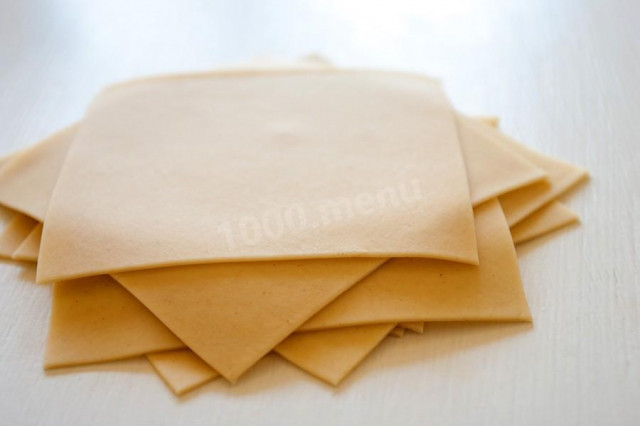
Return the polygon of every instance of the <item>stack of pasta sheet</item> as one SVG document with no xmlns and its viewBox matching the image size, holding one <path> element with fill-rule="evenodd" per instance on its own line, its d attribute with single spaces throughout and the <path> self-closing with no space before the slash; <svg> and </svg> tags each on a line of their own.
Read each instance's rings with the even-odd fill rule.
<svg viewBox="0 0 640 426">
<path fill-rule="evenodd" d="M 7 257 L 37 263 L 37 282 L 52 283 L 52 307 L 43 367 L 50 369 L 145 356 L 175 394 L 182 394 L 220 376 L 233 384 L 271 351 L 316 377 L 337 386 L 387 335 L 403 336 L 404 330 L 422 333 L 425 321 L 531 321 L 513 244 L 517 244 L 576 221 L 577 216 L 556 200 L 587 176 L 585 170 L 527 149 L 496 129 L 496 120 L 470 118 L 454 111 L 437 81 L 417 75 L 369 70 L 347 70 L 310 66 L 304 67 L 227 70 L 194 75 L 163 76 L 127 82 L 106 88 L 93 101 L 81 121 L 6 159 L 0 170 L 0 203 L 16 213 L 0 237 L 0 252 Z"/>
</svg>

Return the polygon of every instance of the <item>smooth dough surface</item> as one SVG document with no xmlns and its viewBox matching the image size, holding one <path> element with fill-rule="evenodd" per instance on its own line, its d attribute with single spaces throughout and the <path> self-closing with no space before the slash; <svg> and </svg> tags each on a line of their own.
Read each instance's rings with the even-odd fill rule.
<svg viewBox="0 0 640 426">
<path fill-rule="evenodd" d="M 174 392 L 179 395 L 187 392 L 217 377 L 218 373 L 175 338 L 168 329 L 132 296 L 116 282 L 105 276 L 54 284 L 53 308 L 45 366 L 51 368 L 117 360 L 137 356 L 144 350 L 151 352 L 147 356 L 157 372 Z M 336 331 L 303 333 L 303 339 L 297 333 L 289 337 L 275 349 L 296 365 L 327 381 L 339 381 L 350 371 L 373 349 L 372 340 L 380 326 L 366 326 L 340 329 Z M 388 326 L 380 339 L 394 326 Z M 316 349 L 324 352 L 313 353 Z M 340 356 L 340 348 L 345 350 Z M 349 344 L 343 345 L 346 340 Z"/>
<path fill-rule="evenodd" d="M 394 324 L 379 324 L 293 334 L 277 346 L 274 351 L 299 368 L 333 385 L 337 385 L 364 360 L 369 353 L 393 330 Z M 148 358 L 160 376 L 175 394 L 181 395 L 202 385 L 217 377 L 218 373 L 189 349 L 178 350 L 149 354 Z"/>
<path fill-rule="evenodd" d="M 523 243 L 561 228 L 568 225 L 579 221 L 578 215 L 560 202 L 555 201 L 543 207 L 527 217 L 511 228 L 511 232 L 512 238 L 515 244 Z"/>
<path fill-rule="evenodd" d="M 238 261 L 349 257 L 418 256 L 477 263 L 473 219 L 465 167 L 458 139 L 455 117 L 438 83 L 415 75 L 369 71 L 309 70 L 302 72 L 267 72 L 220 76 L 207 75 L 146 80 L 107 89 L 92 104 L 69 151 L 47 213 L 38 265 L 38 280 L 42 282 L 119 271 L 185 264 Z M 282 231 L 280 225 L 263 226 L 263 222 L 284 220 L 285 213 L 295 214 L 308 225 Z"/>
<path fill-rule="evenodd" d="M 517 154 L 505 149 L 491 137 L 477 130 L 469 119 L 457 113 L 457 124 L 467 169 L 472 205 L 478 205 L 488 197 L 493 198 L 513 189 L 522 187 L 546 177 L 546 173 L 539 168 L 523 160 Z M 3 199 L 0 191 L 0 203 L 19 205 L 25 211 L 40 212 L 32 216 L 37 219 L 44 216 L 44 209 L 49 202 L 53 188 L 49 183 L 56 181 L 70 143 L 69 139 L 74 132 L 76 126 L 51 136 L 41 143 L 29 148 L 29 156 L 38 161 L 21 161 L 13 165 L 10 173 L 4 177 L 0 175 L 0 186 L 6 194 L 11 194 L 11 199 Z M 26 246 L 19 248 L 15 259 L 36 261 L 36 243 L 38 252 L 43 230 L 39 229 L 25 241 Z"/>
<path fill-rule="evenodd" d="M 164 361 L 164 367 L 156 366 L 159 373 L 175 393 L 181 394 L 209 381 L 217 373 L 188 349 L 167 352 L 157 356 Z M 323 377 L 343 377 L 340 373 L 348 370 L 349 363 L 337 364 L 322 364 L 323 355 L 316 355 L 310 358 L 290 358 L 301 368 L 313 371 L 324 371 Z M 359 344 L 362 356 L 354 356 L 351 368 L 355 367 L 366 355 L 371 350 L 366 341 L 362 344 L 353 340 L 349 350 L 353 353 L 357 353 Z M 309 333 L 304 340 L 293 340 L 286 345 L 292 348 L 292 342 L 303 342 L 307 345 L 315 345 L 314 338 L 324 340 L 321 334 Z M 417 332 L 423 332 L 425 323 L 419 323 L 403 323 L 402 326 Z M 331 335 L 338 339 L 343 330 L 350 330 L 348 328 L 332 329 Z M 124 297 L 132 298 L 131 294 L 125 293 Z M 289 337 L 285 342 L 293 339 L 297 334 Z M 116 354 L 117 359 L 124 356 L 120 354 Z M 315 360 L 319 360 L 320 365 L 317 365 Z M 343 332 L 349 334 L 349 331 Z"/>
<path fill-rule="evenodd" d="M 503 144 L 492 135 L 479 130 L 479 122 L 473 119 L 458 113 L 456 117 L 461 145 L 465 159 L 472 201 L 474 206 L 514 190 L 545 180 L 547 176 L 546 172 L 537 166 L 526 160 L 516 153 L 505 148 Z"/>
<path fill-rule="evenodd" d="M 234 382 L 249 368 L 314 314 L 360 279 L 379 267 L 385 259 L 348 258 L 314 260 L 197 265 L 114 274 L 115 278 L 147 307 L 193 351 L 229 381 Z"/>
<path fill-rule="evenodd" d="M 38 224 L 38 222 L 32 218 L 21 213 L 15 213 L 15 214 L 0 235 L 0 256 L 7 258 L 11 258 L 13 254 Z"/>
<path fill-rule="evenodd" d="M 184 286 L 187 287 L 190 285 L 188 283 L 184 283 Z M 472 143 L 482 143 L 482 141 L 475 141 Z M 277 277 L 278 275 L 278 273 L 274 273 L 274 277 Z M 139 274 L 143 274 L 143 272 L 139 272 Z M 251 266 L 247 264 L 246 264 L 245 266 Z M 157 270 L 155 274 L 154 272 L 154 277 L 156 273 L 157 275 Z M 291 330 L 292 332 L 294 328 L 292 328 Z M 303 261 L 302 263 L 304 263 Z M 271 273 L 270 271 L 269 273 Z"/>
<path fill-rule="evenodd" d="M 588 178 L 588 173 L 583 169 L 579 167 L 534 151 L 515 141 L 501 132 L 483 123 L 477 121 L 469 123 L 475 126 L 478 131 L 502 143 L 504 147 L 519 155 L 526 160 L 547 172 L 547 179 L 505 194 L 499 197 L 502 206 L 509 226 L 513 226 L 540 208 L 562 195 L 582 181 Z"/>
<path fill-rule="evenodd" d="M 158 360 L 156 369 L 174 392 L 181 394 L 209 381 L 215 376 L 216 372 L 188 349 L 171 351 L 149 357 Z M 312 371 L 321 371 L 322 365 L 315 365 L 314 358 L 322 360 L 324 356 L 316 355 L 313 359 L 295 358 L 290 361 L 297 361 L 300 368 L 306 367 Z M 340 377 L 341 372 L 349 369 L 343 364 L 337 364 L 334 371 L 330 366 L 324 365 L 324 377 Z M 425 323 L 402 323 L 401 325 L 406 328 L 418 332 L 423 332 Z M 354 358 L 353 369 L 359 362 L 370 350 L 368 345 L 365 341 L 360 350 L 363 356 Z M 317 338 L 323 340 L 322 334 L 310 334 L 302 341 L 307 345 L 314 345 L 313 336 L 318 336 Z M 125 357 L 126 353 L 122 354 L 122 350 L 116 343 L 114 355 L 115 359 Z M 348 330 L 348 328 L 332 329 L 332 335 L 338 338 L 340 330 Z M 360 343 L 354 341 L 349 350 L 355 353 Z M 128 293 L 120 293 L 123 298 L 134 298 Z M 292 339 L 295 334 L 286 340 Z M 349 330 L 344 333 L 349 334 Z M 287 346 L 291 347 L 291 342 Z"/>
<path fill-rule="evenodd" d="M 170 318 L 185 334 L 176 333 L 191 347 L 193 342 L 205 352 L 219 351 L 225 341 L 235 346 L 233 353 L 222 353 L 223 361 L 228 362 L 256 350 L 255 345 L 263 343 L 261 348 L 248 364 L 259 358 L 273 347 L 273 341 L 284 338 L 291 330 L 286 328 L 280 337 L 271 337 L 268 342 L 263 341 L 275 327 L 296 322 L 285 316 L 286 312 L 308 293 L 295 281 L 290 291 L 283 290 L 290 300 L 282 306 L 266 306 L 266 316 L 262 311 L 266 304 L 260 303 L 259 317 L 252 310 L 238 309 L 242 301 L 250 300 L 252 294 L 262 298 L 273 298 L 273 285 L 268 295 L 261 292 L 259 287 L 251 286 L 245 289 L 248 293 L 237 294 L 237 302 L 230 300 L 226 292 L 233 293 L 231 289 L 220 288 L 217 284 L 224 283 L 223 279 L 212 279 L 212 274 L 207 273 L 188 281 L 196 282 L 198 286 L 188 286 L 186 298 L 179 279 L 185 274 L 178 274 L 173 277 L 161 276 L 162 280 L 151 279 L 145 284 L 136 283 L 139 288 L 144 287 L 142 293 L 130 288 L 138 297 L 145 291 L 151 295 L 141 300 L 158 299 L 147 306 L 161 306 L 155 313 L 166 322 L 163 310 L 168 310 Z M 457 271 L 453 274 L 440 277 L 439 285 L 431 283 L 430 277 L 439 275 L 439 271 L 419 271 L 414 276 L 418 285 L 427 289 L 419 292 L 403 292 L 403 281 L 387 281 L 390 299 L 380 299 L 380 293 L 355 306 L 360 311 L 369 310 L 374 312 L 373 322 L 378 322 L 388 314 L 389 303 L 394 302 L 395 286 L 400 290 L 400 297 L 421 299 L 411 301 L 425 309 L 435 305 L 435 311 L 419 311 L 421 315 L 431 315 L 426 319 L 433 319 L 433 314 L 446 315 L 446 319 L 472 319 L 465 313 L 471 309 L 473 314 L 482 318 L 528 320 L 529 314 L 515 266 L 510 275 L 501 279 L 478 283 L 472 279 L 474 275 L 464 271 Z M 485 258 L 482 246 L 480 252 L 486 262 L 496 262 L 495 267 L 507 266 L 512 269 L 511 262 L 515 262 L 515 255 L 506 224 L 496 201 L 477 207 L 478 230 L 481 244 L 496 244 L 499 248 L 490 254 L 495 257 Z M 247 275 L 234 275 L 233 282 L 238 293 L 237 282 L 250 283 Z M 447 272 L 447 267 L 455 269 L 456 265 L 449 262 L 437 262 L 443 264 L 440 271 Z M 210 334 L 206 332 L 219 320 L 227 325 L 216 327 Z M 478 294 L 484 302 L 472 309 Z M 258 325 L 266 321 L 271 322 L 263 331 Z M 218 295 L 222 293 L 225 304 L 220 307 Z M 390 304 L 392 308 L 405 308 L 407 306 Z M 275 303 L 283 303 L 281 297 L 275 297 Z M 311 345 L 311 337 L 306 337 L 304 341 Z M 238 273 L 246 273 L 247 268 L 241 268 Z M 318 290 L 319 286 L 311 284 L 310 288 Z M 127 292 L 120 296 L 132 298 Z M 228 318 L 235 318 L 236 324 L 232 323 Z M 503 244 L 505 235 L 509 244 Z M 196 298 L 203 303 L 195 303 Z M 277 312 L 283 316 L 273 314 Z"/>
<path fill-rule="evenodd" d="M 242 263 L 190 266 L 115 274 L 116 278 L 207 363 L 232 382 L 312 315 L 354 284 L 356 278 L 366 276 L 383 262 L 356 265 L 361 270 L 354 274 L 354 265 L 348 262 L 364 262 L 368 259 L 345 259 L 341 269 L 339 259 L 311 261 L 271 262 Z M 302 329 L 324 329 L 371 323 L 444 320 L 531 320 L 519 273 L 515 251 L 498 201 L 492 200 L 476 208 L 476 226 L 478 234 L 478 250 L 484 260 L 478 267 L 450 262 L 421 259 L 392 259 L 325 308 L 305 325 Z M 246 303 L 257 295 L 259 303 Z"/>
<path fill-rule="evenodd" d="M 43 225 L 42 223 L 38 223 L 13 253 L 12 258 L 19 260 L 36 262 L 38 258 Z"/>
<path fill-rule="evenodd" d="M 346 377 L 394 328 L 396 324 L 378 324 L 369 326 L 349 327 L 332 330 L 326 330 L 295 334 L 291 336 L 274 349 L 277 353 L 300 368 L 331 384 L 336 385 Z"/>
<path fill-rule="evenodd" d="M 49 202 L 69 147 L 74 139 L 78 125 L 73 125 L 54 134 L 39 143 L 11 156 L 7 162 L 0 170 L 0 204 L 21 212 L 43 222 Z"/>
<path fill-rule="evenodd" d="M 396 325 L 391 331 L 389 334 L 391 336 L 398 338 L 403 338 L 405 334 L 406 331 L 405 328 L 400 325 Z"/>
<path fill-rule="evenodd" d="M 176 353 L 185 352 L 189 352 L 185 350 L 186 351 L 176 351 Z M 198 357 L 194 357 L 196 356 L 192 354 L 193 357 L 197 358 Z M 165 352 L 163 355 L 166 354 Z M 168 352 L 171 353 L 173 352 Z M 181 376 L 176 376 L 179 377 Z M 202 362 L 201 360 L 200 362 Z M 204 365 L 206 365 L 205 363 Z"/>
<path fill-rule="evenodd" d="M 149 310 L 109 276 L 98 276 L 69 281 L 53 283 L 52 306 L 47 343 L 45 353 L 44 366 L 46 369 L 116 360 L 146 354 L 150 352 L 180 348 L 185 345 L 159 321 Z"/>
<path fill-rule="evenodd" d="M 565 226 L 575 223 L 579 221 L 578 215 L 560 202 L 554 201 L 538 210 L 511 228 L 511 232 L 514 243 L 518 244 L 526 242 L 559 229 Z M 13 254 L 12 258 L 19 260 L 30 261 L 37 261 L 42 231 L 42 225 L 41 223 L 36 226 Z M 413 327 L 405 327 L 417 332 L 420 322 L 410 323 Z"/>
<path fill-rule="evenodd" d="M 157 373 L 176 395 L 181 395 L 188 392 L 213 380 L 219 376 L 217 372 L 188 349 L 181 349 L 165 352 L 151 353 L 146 356 Z"/>
<path fill-rule="evenodd" d="M 472 204 L 476 205 L 512 190 L 546 178 L 546 172 L 512 151 L 507 149 L 492 136 L 479 131 L 470 120 L 474 120 L 489 124 L 495 121 L 491 118 L 469 118 L 457 113 L 456 122 L 468 176 Z M 11 173 L 0 174 L 0 204 L 20 206 L 21 210 L 33 212 L 30 216 L 42 222 L 54 188 L 51 183 L 57 181 L 59 173 L 78 125 L 74 126 L 58 132 L 29 148 L 29 156 L 38 161 L 15 161 L 11 168 Z M 3 198 L 3 194 L 10 194 L 10 197 Z"/>
<path fill-rule="evenodd" d="M 476 227 L 480 260 L 480 266 L 466 265 L 444 261 L 421 259 L 391 259 L 376 271 L 355 285 L 302 326 L 301 330 L 323 329 L 374 323 L 392 323 L 412 321 L 447 321 L 451 320 L 502 321 L 530 321 L 531 317 L 520 277 L 515 249 L 500 204 L 494 199 L 475 208 Z"/>
<path fill-rule="evenodd" d="M 155 271 L 149 271 L 151 281 L 155 281 L 157 277 L 167 273 L 169 274 L 167 279 L 172 280 L 176 280 L 183 286 L 182 289 L 188 289 L 193 284 L 189 282 L 181 282 L 180 279 L 183 272 L 188 271 L 191 267 L 186 267 L 182 268 L 173 268 Z M 263 271 L 263 278 L 270 274 L 276 283 L 281 276 L 279 271 Z M 214 269 L 221 271 L 229 266 L 230 271 L 239 269 L 239 266 L 227 265 L 220 265 Z M 137 280 L 141 278 L 144 282 L 144 276 L 148 273 L 144 271 L 140 271 L 134 274 Z M 204 277 L 202 281 L 210 281 L 215 280 L 215 276 L 213 274 L 212 276 Z M 228 299 L 223 295 L 218 297 L 221 303 L 225 303 Z M 188 328 L 187 319 L 182 319 L 181 326 Z M 278 337 L 270 341 L 274 342 L 280 341 L 278 340 L 288 333 L 283 333 Z M 261 354 L 270 349 L 268 344 L 260 350 Z M 191 301 L 194 305 L 201 304 L 202 301 L 197 298 L 198 300 Z M 180 316 L 182 308 L 178 308 L 174 315 Z M 229 329 L 223 322 L 220 326 L 221 330 Z M 298 262 L 300 269 L 304 269 L 303 266 L 306 262 Z M 206 268 L 194 267 L 196 270 L 201 271 L 206 270 Z M 265 285 L 269 285 L 269 278 L 263 280 Z M 236 357 L 235 356 L 232 352 L 229 356 L 230 360 Z M 291 327 L 288 331 L 289 332 L 295 331 L 295 327 Z M 242 347 L 236 347 L 236 350 L 242 352 Z M 243 266 L 250 268 L 251 264 L 244 264 Z M 234 288 L 227 290 L 233 294 Z M 347 286 L 353 283 L 348 283 L 344 285 L 346 289 Z M 147 303 L 146 299 L 143 299 L 143 303 Z M 315 304 L 315 302 L 311 300 L 310 304 Z M 163 321 L 166 319 L 162 316 L 160 316 Z M 298 279 L 294 275 L 293 280 Z M 195 283 L 195 287 L 201 284 Z M 231 340 L 234 336 L 228 336 Z M 282 296 L 286 299 L 288 295 Z M 251 271 L 245 272 L 251 274 Z M 235 272 L 231 272 L 232 275 Z M 169 310 L 172 307 L 168 307 Z M 303 310 L 307 308 L 303 308 Z"/>
</svg>

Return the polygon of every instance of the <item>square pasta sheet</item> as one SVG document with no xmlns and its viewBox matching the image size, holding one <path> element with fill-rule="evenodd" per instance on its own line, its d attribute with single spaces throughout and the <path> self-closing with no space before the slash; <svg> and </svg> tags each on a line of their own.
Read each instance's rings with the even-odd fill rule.
<svg viewBox="0 0 640 426">
<path fill-rule="evenodd" d="M 505 142 L 504 137 L 498 133 L 492 133 L 478 126 L 473 121 L 461 116 L 457 116 L 457 124 L 461 137 L 461 142 L 462 150 L 467 161 L 467 166 L 470 183 L 471 194 L 475 204 L 497 195 L 501 195 L 512 190 L 534 182 L 539 182 L 546 177 L 552 177 L 556 176 L 564 177 L 564 182 L 560 182 L 565 186 L 572 186 L 571 179 L 566 179 L 566 174 L 561 176 L 557 174 L 549 176 L 549 167 L 547 163 L 545 168 L 539 166 L 546 165 L 541 163 L 533 167 L 526 157 L 528 153 L 524 151 L 517 154 L 509 142 Z M 388 333 L 388 330 L 382 333 L 384 327 L 391 329 L 395 324 L 382 324 L 378 326 L 355 327 L 333 330 L 327 330 L 324 332 L 297 334 L 289 338 L 276 348 L 276 350 L 292 361 L 298 360 L 297 364 L 311 372 L 328 381 L 334 383 L 338 381 L 352 369 L 359 360 L 363 358 L 369 350 L 373 349 L 377 343 L 372 343 L 378 341 Z M 336 366 L 335 370 L 322 372 L 323 370 L 317 365 L 322 365 L 322 360 L 328 359 L 318 355 L 321 351 L 314 352 L 319 359 L 311 362 L 307 356 L 307 362 L 305 367 L 305 361 L 298 356 L 305 353 L 305 345 L 314 345 L 314 334 L 319 342 L 327 342 L 340 341 L 341 333 L 345 333 L 349 330 L 366 330 L 364 329 L 376 330 L 375 334 L 372 330 L 370 333 L 362 332 L 353 335 L 369 336 L 363 340 L 360 352 L 354 349 L 359 345 L 354 345 L 352 352 L 351 350 L 352 358 L 345 354 L 341 359 L 342 363 L 336 361 L 325 364 Z M 186 378 L 182 383 L 175 386 L 176 391 L 188 389 L 192 387 L 194 382 L 200 383 L 205 376 L 209 378 L 215 377 L 214 369 L 195 367 L 203 362 L 186 350 L 176 352 L 169 352 L 163 357 L 165 370 L 154 363 L 159 372 L 166 371 L 167 365 L 173 366 L 173 372 L 179 371 L 182 364 L 192 365 L 187 370 L 191 375 Z M 5 171 L 4 167 L 0 172 L 0 201 L 8 205 L 19 206 L 19 211 L 32 211 L 32 216 L 36 216 L 44 217 L 43 211 L 48 203 L 48 197 L 19 197 L 20 191 L 7 192 L 3 190 L 3 185 L 11 188 L 13 185 L 4 185 L 7 181 L 2 179 L 1 176 Z M 54 159 L 56 155 L 40 155 L 39 159 L 44 159 L 44 165 L 40 165 L 40 171 L 47 170 L 40 175 L 55 175 L 55 171 L 59 170 L 59 165 L 57 170 L 50 163 L 46 168 L 47 160 L 51 163 L 55 163 Z M 58 141 L 58 145 L 64 148 L 58 149 L 58 154 L 65 151 L 68 144 L 59 141 L 65 138 L 69 139 L 75 130 L 75 127 L 72 128 L 51 139 Z M 493 162 L 495 158 L 500 158 L 500 155 L 511 161 L 509 165 L 513 166 L 519 160 L 519 166 L 510 168 L 504 167 L 490 167 L 497 165 Z M 85 355 L 83 349 L 77 350 L 78 358 L 73 361 L 73 357 L 69 358 L 66 362 L 72 364 L 75 362 L 94 362 L 100 359 L 94 359 L 93 361 L 89 358 L 82 360 Z M 149 352 L 168 349 L 166 347 L 162 348 L 161 345 L 154 349 L 142 348 L 132 352 L 140 353 Z M 41 230 L 32 228 L 30 236 L 30 239 L 35 241 L 40 235 Z M 136 313 L 138 315 L 154 318 L 145 307 L 143 310 L 133 310 L 133 312 L 143 312 L 146 314 Z M 576 173 L 569 173 L 572 177 L 579 176 L 581 171 L 579 169 L 566 167 Z M 175 343 L 177 338 L 171 334 L 168 330 L 164 329 L 167 336 L 171 336 L 168 340 L 174 339 L 172 344 Z M 327 348 L 324 352 L 328 357 L 332 352 L 328 343 L 323 346 Z M 21 169 L 15 165 L 20 164 L 17 160 L 20 158 L 25 159 L 24 155 L 16 157 L 13 168 Z M 308 300 L 306 303 L 316 306 L 318 300 L 314 296 L 313 300 Z M 121 357 L 133 355 L 131 353 L 127 354 L 114 354 L 109 356 Z M 118 285 L 111 280 L 109 281 L 104 277 L 105 281 L 110 283 L 107 287 Z M 37 156 L 33 152 L 42 154 L 42 152 L 32 148 L 31 156 Z M 38 247 L 32 240 L 31 256 L 33 259 L 33 246 Z M 172 357 L 183 357 L 178 359 L 178 361 L 171 362 Z M 183 376 L 173 374 L 174 381 Z M 24 205 L 16 204 L 15 198 L 23 202 Z M 556 182 L 551 182 L 543 183 L 548 186 L 552 186 Z M 7 203 L 2 197 L 8 198 L 15 197 Z M 48 356 L 57 352 L 48 349 Z M 276 262 L 278 267 L 288 262 Z M 372 338 L 373 335 L 378 336 L 383 336 L 377 340 Z M 484 145 L 493 147 L 492 148 L 480 149 Z M 370 268 L 374 269 L 377 264 L 371 263 Z M 85 332 L 79 331 L 76 335 L 81 336 Z M 541 222 L 539 219 L 536 223 L 539 229 Z M 168 372 L 165 376 L 165 378 L 169 384 L 171 380 L 167 378 Z M 541 203 L 542 198 L 538 197 L 537 203 Z M 230 335 L 225 337 L 232 340 L 234 338 Z M 55 361 L 48 366 L 56 366 Z M 228 369 L 233 372 L 233 365 Z M 150 355 L 150 359 L 153 363 L 153 356 Z M 511 178 L 502 180 L 504 176 Z M 510 205 L 518 207 L 518 205 L 513 203 Z M 55 296 L 56 300 L 60 299 L 60 296 Z M 529 202 L 527 208 L 533 205 Z M 354 283 L 348 283 L 347 288 Z M 477 143 L 470 143 L 473 139 Z M 264 352 L 263 347 L 258 350 Z M 36 205 L 30 208 L 29 204 Z M 116 344 L 116 353 L 119 351 Z M 339 353 L 333 352 L 336 357 Z M 268 304 L 274 302 L 267 300 Z M 157 271 L 149 271 L 153 274 Z M 304 339 L 298 336 L 306 336 Z M 551 199 L 556 196 L 552 194 Z M 207 275 L 206 279 L 212 277 Z M 247 266 L 253 265 L 250 262 Z M 488 152 L 490 154 L 482 156 Z M 65 155 L 61 155 L 62 160 Z M 37 189 L 42 191 L 42 187 Z M 308 309 L 304 311 L 308 314 Z M 241 370 L 247 366 L 242 366 Z M 83 282 L 79 279 L 78 283 Z M 62 353 L 63 356 L 69 355 Z M 28 164 L 30 162 L 22 161 Z M 41 199 L 46 198 L 44 202 Z M 146 271 L 140 271 L 139 274 Z M 124 291 L 122 294 L 128 294 Z M 178 347 L 182 346 L 181 342 Z M 286 297 L 283 293 L 282 297 Z M 351 359 L 351 363 L 347 362 Z M 482 170 L 485 170 L 484 175 Z M 97 340 L 100 340 L 99 335 Z M 15 182 L 13 186 L 15 189 Z M 306 262 L 299 262 L 302 264 Z M 122 274 L 126 276 L 129 274 Z"/>
<path fill-rule="evenodd" d="M 309 70 L 207 74 L 142 80 L 105 89 L 92 103 L 69 151 L 48 209 L 38 265 L 38 280 L 42 282 L 136 269 L 186 264 L 239 261 L 402 256 L 438 258 L 476 264 L 477 260 L 469 190 L 454 114 L 438 83 L 415 75 L 370 71 Z M 262 226 L 270 214 L 276 218 L 291 216 L 301 229 Z M 399 207 L 388 200 L 393 194 L 403 200 Z M 350 208 L 336 213 L 346 201 Z M 351 209 L 362 210 L 363 214 L 351 215 Z"/>
</svg>

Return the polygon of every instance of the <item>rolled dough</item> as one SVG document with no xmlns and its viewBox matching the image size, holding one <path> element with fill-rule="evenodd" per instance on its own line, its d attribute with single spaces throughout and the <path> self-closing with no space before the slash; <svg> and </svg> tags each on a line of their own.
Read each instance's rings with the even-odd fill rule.
<svg viewBox="0 0 640 426">
<path fill-rule="evenodd" d="M 199 265 L 113 274 L 114 278 L 118 281 L 146 306 L 193 351 L 229 381 L 234 382 L 249 368 L 308 319 L 349 287 L 383 263 L 384 259 L 347 258 L 313 260 Z"/>
<path fill-rule="evenodd" d="M 378 324 L 372 325 L 294 334 L 275 348 L 275 352 L 302 369 L 331 384 L 336 385 L 346 377 L 389 333 L 394 328 L 396 324 Z"/>
<path fill-rule="evenodd" d="M 39 225 L 37 221 L 30 217 L 21 213 L 17 212 L 9 222 L 6 227 L 0 235 L 0 256 L 7 258 L 11 258 L 13 254 L 36 226 Z"/>
<path fill-rule="evenodd" d="M 523 243 L 561 228 L 579 221 L 578 215 L 560 202 L 554 201 L 541 208 L 521 221 L 511 228 L 511 233 L 514 243 L 519 244 Z"/>
<path fill-rule="evenodd" d="M 520 277 L 515 250 L 507 224 L 499 204 L 495 199 L 474 208 L 480 261 L 479 267 L 451 262 L 422 259 L 391 259 L 376 271 L 355 285 L 302 326 L 300 330 L 313 330 L 376 323 L 393 323 L 413 321 L 447 321 L 451 320 L 500 321 L 532 321 Z"/>
<path fill-rule="evenodd" d="M 500 196 L 500 201 L 502 205 L 510 227 L 521 221 L 526 217 L 574 187 L 580 182 L 588 178 L 588 173 L 583 169 L 579 167 L 534 151 L 516 142 L 498 130 L 480 122 L 470 122 L 480 132 L 502 143 L 504 147 L 508 149 L 547 172 L 547 179 Z"/>
<path fill-rule="evenodd" d="M 178 350 L 148 354 L 147 358 L 158 374 L 169 387 L 176 395 L 181 395 L 188 392 L 217 378 L 219 374 L 197 356 L 189 349 Z"/>
<path fill-rule="evenodd" d="M 0 203 L 8 207 L 21 212 L 41 222 L 44 220 L 49 202 L 69 147 L 76 134 L 77 125 L 72 125 L 50 136 L 44 140 L 10 157 L 6 164 L 0 170 Z"/>
<path fill-rule="evenodd" d="M 19 260 L 36 262 L 37 261 L 43 227 L 42 223 L 38 223 L 13 253 L 12 258 Z"/>
<path fill-rule="evenodd" d="M 398 338 L 403 338 L 405 334 L 405 328 L 399 325 L 396 325 L 391 331 L 389 334 L 391 336 Z"/>
<path fill-rule="evenodd" d="M 160 322 L 149 310 L 109 276 L 98 276 L 76 280 L 53 283 L 52 307 L 44 363 L 45 369 L 123 359 L 158 351 L 162 351 L 184 347 L 183 343 Z"/>
<path fill-rule="evenodd" d="M 217 262 L 319 258 L 414 256 L 477 263 L 473 219 L 465 168 L 457 134 L 455 117 L 438 83 L 412 75 L 372 71 L 309 70 L 302 72 L 270 72 L 149 79 L 107 89 L 93 102 L 69 151 L 50 204 L 44 228 L 37 275 L 40 282 L 153 267 Z M 296 228 L 284 225 L 286 213 L 296 217 Z"/>
</svg>

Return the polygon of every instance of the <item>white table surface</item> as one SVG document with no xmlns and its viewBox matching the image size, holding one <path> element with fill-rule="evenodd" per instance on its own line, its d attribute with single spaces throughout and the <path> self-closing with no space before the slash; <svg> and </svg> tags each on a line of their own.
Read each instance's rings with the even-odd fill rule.
<svg viewBox="0 0 640 426">
<path fill-rule="evenodd" d="M 269 2 L 257 1 L 146 1 L 0 0 L 0 153 L 30 144 L 81 116 L 89 101 L 106 84 L 144 74 L 204 69 L 244 61 L 262 55 L 292 58 L 313 52 L 324 55 L 341 65 L 382 67 L 418 71 L 442 78 L 456 107 L 471 114 L 499 114 L 504 130 L 542 151 L 587 167 L 594 178 L 567 201 L 581 216 L 584 224 L 519 248 L 522 273 L 535 325 L 430 324 L 424 335 L 409 334 L 403 339 L 389 339 L 337 389 L 324 385 L 275 357 L 268 357 L 234 387 L 219 380 L 181 399 L 174 397 L 142 359 L 44 375 L 41 366 L 50 302 L 49 287 L 33 284 L 34 270 L 11 262 L 0 263 L 0 423 L 10 425 L 51 424 L 264 424 L 297 425 L 325 424 L 640 425 L 640 316 L 639 312 L 640 198 L 640 1 L 624 1 L 394 1 L 382 3 L 366 1 Z"/>
</svg>

